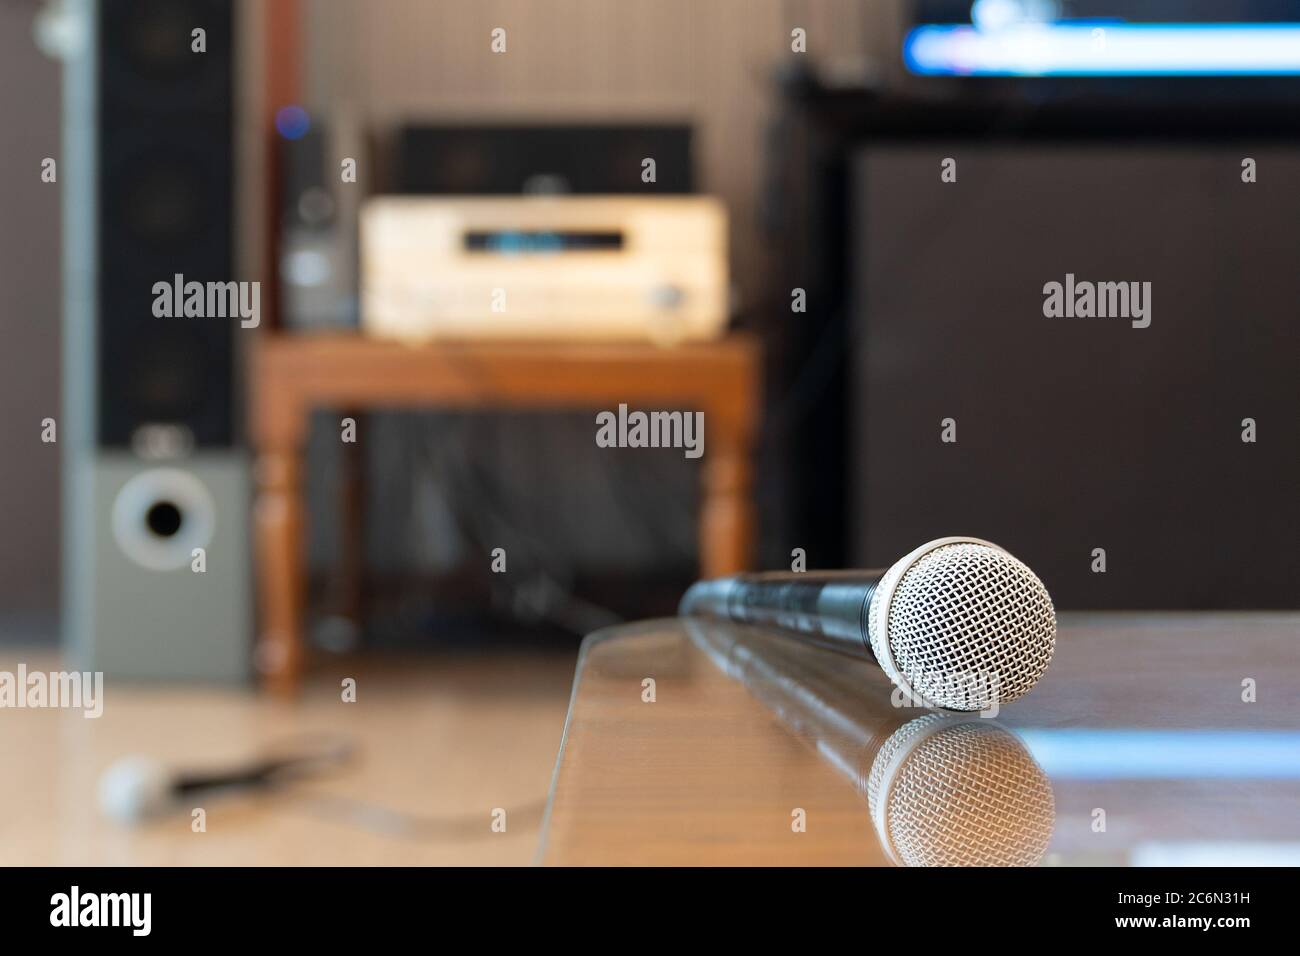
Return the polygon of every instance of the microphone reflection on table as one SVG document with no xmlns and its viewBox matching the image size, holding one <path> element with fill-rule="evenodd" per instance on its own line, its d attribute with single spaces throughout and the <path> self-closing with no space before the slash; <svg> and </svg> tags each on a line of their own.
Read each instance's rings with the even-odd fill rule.
<svg viewBox="0 0 1300 956">
<path fill-rule="evenodd" d="M 1017 736 L 990 719 L 936 713 L 914 716 L 916 711 L 890 706 L 887 695 L 862 694 L 864 664 L 789 642 L 755 627 L 722 621 L 686 618 L 682 620 L 693 643 L 722 671 L 739 682 L 800 738 L 850 780 L 866 801 L 876 834 L 890 860 L 899 866 L 1026 866 L 1040 863 L 1055 826 L 1055 801 L 1049 780 Z"/>
</svg>

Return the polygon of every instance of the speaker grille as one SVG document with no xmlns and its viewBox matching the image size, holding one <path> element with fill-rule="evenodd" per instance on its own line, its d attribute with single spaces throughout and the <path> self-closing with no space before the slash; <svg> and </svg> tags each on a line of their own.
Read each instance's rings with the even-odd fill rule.
<svg viewBox="0 0 1300 956">
<path fill-rule="evenodd" d="M 98 277 L 96 354 L 97 442 L 101 448 L 130 448 L 141 425 L 182 426 L 197 448 L 224 448 L 235 443 L 234 374 L 236 317 L 159 316 L 154 313 L 155 283 L 222 282 L 234 280 L 233 86 L 232 71 L 233 4 L 228 0 L 143 0 L 137 3 L 99 3 L 100 58 L 96 92 L 98 153 Z M 206 30 L 206 53 L 192 51 L 192 29 Z"/>
</svg>

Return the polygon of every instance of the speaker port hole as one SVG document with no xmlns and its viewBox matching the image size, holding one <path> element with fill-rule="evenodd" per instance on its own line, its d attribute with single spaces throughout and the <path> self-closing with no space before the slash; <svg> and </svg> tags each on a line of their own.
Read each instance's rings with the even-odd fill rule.
<svg viewBox="0 0 1300 956">
<path fill-rule="evenodd" d="M 162 538 L 168 538 L 176 534 L 179 530 L 183 521 L 180 509 L 173 503 L 169 501 L 159 501 L 151 506 L 148 510 L 145 517 L 146 523 L 150 531 L 155 535 Z"/>
</svg>

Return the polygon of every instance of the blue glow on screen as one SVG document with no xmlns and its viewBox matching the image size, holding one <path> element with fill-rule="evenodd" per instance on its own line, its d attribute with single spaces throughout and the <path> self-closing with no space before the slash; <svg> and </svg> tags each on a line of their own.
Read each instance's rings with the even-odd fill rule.
<svg viewBox="0 0 1300 956">
<path fill-rule="evenodd" d="M 543 253 L 556 253 L 564 250 L 564 242 L 560 235 L 552 232 L 543 232 L 529 233 L 518 231 L 504 231 L 488 237 L 485 247 L 491 251 L 506 254 Z"/>
<path fill-rule="evenodd" d="M 966 25 L 923 25 L 910 30 L 903 44 L 904 63 L 911 72 L 921 75 L 978 76 L 1259 76 L 1300 75 L 1300 23 L 1193 23 L 1139 24 L 1104 21 L 1072 21 L 1068 23 L 1018 23 L 992 30 Z"/>
</svg>

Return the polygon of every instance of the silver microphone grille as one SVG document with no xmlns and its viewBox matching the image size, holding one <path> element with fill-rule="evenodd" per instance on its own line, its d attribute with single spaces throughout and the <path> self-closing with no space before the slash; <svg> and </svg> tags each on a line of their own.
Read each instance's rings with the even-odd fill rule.
<svg viewBox="0 0 1300 956">
<path fill-rule="evenodd" d="M 884 745 L 874 760 L 867 784 L 868 802 L 879 837 L 893 860 L 904 866 L 1030 866 L 1039 863 L 1049 843 L 1055 824 L 1054 794 L 1045 774 L 1018 738 L 993 722 L 934 714 L 904 724 Z"/>
<path fill-rule="evenodd" d="M 869 640 L 877 659 L 885 660 L 883 641 L 887 638 L 889 655 L 896 669 L 927 702 L 953 710 L 978 711 L 1022 697 L 1044 674 L 1055 647 L 1056 617 L 1051 598 L 1041 581 L 1024 563 L 997 547 L 984 542 L 958 540 L 927 550 L 917 559 L 894 566 L 882 582 L 881 591 L 887 594 L 887 622 L 882 629 L 876 613 L 869 616 Z"/>
</svg>

